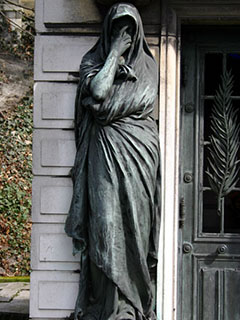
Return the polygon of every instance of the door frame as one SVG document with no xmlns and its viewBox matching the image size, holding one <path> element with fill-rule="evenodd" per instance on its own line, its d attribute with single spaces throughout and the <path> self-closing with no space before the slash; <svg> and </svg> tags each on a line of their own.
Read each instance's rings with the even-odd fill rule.
<svg viewBox="0 0 240 320">
<path fill-rule="evenodd" d="M 157 291 L 157 318 L 163 320 L 177 320 L 177 276 L 178 270 L 177 266 L 178 250 L 178 209 L 179 159 L 179 145 L 180 101 L 180 41 L 178 17 L 176 13 L 163 1 L 162 6 L 161 29 L 160 52 L 160 59 L 159 66 L 160 70 L 159 99 L 159 129 L 161 152 L 162 192 L 162 217 L 160 239 Z"/>
<path fill-rule="evenodd" d="M 240 25 L 240 3 L 238 4 L 233 0 L 231 5 L 228 0 L 222 1 L 220 6 L 209 0 L 199 1 L 169 0 L 161 0 L 161 33 L 160 52 L 159 71 L 160 75 L 159 94 L 159 132 L 161 148 L 162 166 L 162 220 L 160 241 L 157 288 L 157 318 L 160 320 L 177 320 L 178 312 L 178 271 L 181 266 L 180 261 L 178 263 L 179 227 L 179 194 L 180 174 L 179 169 L 180 139 L 180 89 L 181 27 L 182 24 L 203 25 Z"/>
</svg>

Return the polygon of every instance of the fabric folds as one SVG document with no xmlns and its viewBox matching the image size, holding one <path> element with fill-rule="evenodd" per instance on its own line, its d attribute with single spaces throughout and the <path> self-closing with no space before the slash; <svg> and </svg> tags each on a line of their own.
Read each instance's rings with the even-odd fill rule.
<svg viewBox="0 0 240 320">
<path fill-rule="evenodd" d="M 73 197 L 65 228 L 67 234 L 73 238 L 74 253 L 81 251 L 81 266 L 79 292 L 76 304 L 75 318 L 92 319 L 139 319 L 154 318 L 154 291 L 153 284 L 156 270 L 160 219 L 160 155 L 158 133 L 156 123 L 150 116 L 153 109 L 158 87 L 158 69 L 144 37 L 141 19 L 135 7 L 127 4 L 118 4 L 111 8 L 104 22 L 103 31 L 97 44 L 84 56 L 80 68 L 80 79 L 76 98 L 75 113 L 75 134 L 77 150 L 74 167 L 72 171 L 73 183 Z M 89 87 L 92 78 L 101 70 L 109 53 L 112 21 L 128 15 L 134 21 L 135 31 L 131 46 L 123 64 L 119 65 L 111 91 L 103 102 L 92 103 L 91 94 Z"/>
</svg>

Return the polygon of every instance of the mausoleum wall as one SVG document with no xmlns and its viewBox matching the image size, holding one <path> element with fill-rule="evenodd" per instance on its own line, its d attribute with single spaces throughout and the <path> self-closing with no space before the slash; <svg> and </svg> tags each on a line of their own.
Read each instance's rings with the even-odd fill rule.
<svg viewBox="0 0 240 320">
<path fill-rule="evenodd" d="M 72 185 L 70 174 L 75 155 L 75 145 L 73 129 L 74 103 L 77 85 L 79 65 L 83 56 L 95 43 L 99 34 L 101 23 L 108 7 L 98 4 L 93 0 L 35 0 L 35 9 L 36 29 L 34 75 L 35 82 L 34 91 L 34 126 L 33 149 L 33 196 L 32 219 L 33 223 L 32 236 L 31 267 L 31 287 L 30 318 L 35 319 L 61 319 L 69 316 L 73 309 L 78 290 L 79 268 L 80 255 L 73 256 L 71 239 L 64 233 L 64 223 L 69 209 L 72 193 Z M 155 57 L 159 62 L 160 1 L 152 1 L 152 5 L 141 10 L 148 42 Z M 154 116 L 158 118 L 158 104 L 156 101 L 156 108 Z"/>
</svg>

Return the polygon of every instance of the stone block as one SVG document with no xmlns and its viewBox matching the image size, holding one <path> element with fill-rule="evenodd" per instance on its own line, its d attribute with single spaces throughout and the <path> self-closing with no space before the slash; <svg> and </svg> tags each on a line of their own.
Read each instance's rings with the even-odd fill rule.
<svg viewBox="0 0 240 320">
<path fill-rule="evenodd" d="M 35 39 L 35 54 L 34 73 L 35 81 L 78 81 L 78 73 L 81 60 L 85 53 L 91 49 L 98 39 L 97 37 L 83 36 L 49 36 L 37 36 Z M 158 37 L 150 37 L 149 40 L 153 53 L 157 60 L 159 59 L 159 49 L 158 45 L 151 45 L 154 38 L 158 42 Z"/>
<path fill-rule="evenodd" d="M 35 54 L 34 73 L 34 77 L 36 81 L 71 81 L 75 79 L 72 75 L 72 73 L 78 74 L 79 68 L 83 55 L 96 43 L 97 39 L 96 37 L 76 36 L 49 36 L 36 36 L 35 41 Z"/>
<path fill-rule="evenodd" d="M 44 177 L 36 176 L 33 178 L 32 191 L 32 221 L 35 223 L 64 223 L 70 206 L 72 195 L 72 180 L 68 177 L 64 178 L 60 177 Z"/>
<path fill-rule="evenodd" d="M 102 20 L 102 18 L 94 0 L 86 0 L 82 1 L 76 0 L 68 0 L 67 4 L 64 0 L 35 0 L 36 24 L 36 28 L 37 32 L 46 32 L 50 30 L 53 32 L 59 30 L 67 32 L 67 28 L 72 27 L 70 31 L 74 31 L 79 25 L 88 23 L 93 24 L 100 23 Z"/>
<path fill-rule="evenodd" d="M 70 174 L 70 170 L 74 163 L 75 156 L 76 150 L 75 143 L 74 134 L 72 130 L 51 130 L 35 129 L 33 136 L 33 175 L 44 175 L 67 176 Z"/>
<path fill-rule="evenodd" d="M 77 84 L 73 83 L 63 83 L 39 82 L 35 84 L 34 91 L 34 128 L 73 128 L 74 110 L 76 92 L 77 88 Z"/>
<path fill-rule="evenodd" d="M 92 23 L 96 24 L 101 22 L 102 18 L 98 9 L 96 5 L 96 0 L 86 0 L 82 1 L 76 0 L 68 0 L 67 5 L 65 0 L 44 0 L 43 5 L 43 22 L 46 27 L 50 26 L 58 25 L 56 26 L 70 24 Z"/>
<path fill-rule="evenodd" d="M 30 304 L 30 318 L 37 318 L 41 319 L 50 318 L 64 318 L 70 315 L 74 308 L 78 290 L 79 273 L 75 273 L 71 271 L 33 271 L 31 274 Z"/>
<path fill-rule="evenodd" d="M 72 270 L 79 271 L 80 265 L 80 255 L 78 254 L 74 256 L 72 254 L 72 239 L 65 234 L 64 228 L 64 224 L 34 224 L 32 230 L 31 255 L 31 266 L 32 270 Z"/>
<path fill-rule="evenodd" d="M 199 0 L 190 1 L 186 0 L 171 0 L 171 6 L 176 12 L 178 16 L 182 18 L 182 20 L 187 19 L 188 25 L 191 18 L 196 21 L 196 17 L 200 20 L 202 25 L 204 20 L 206 24 L 210 20 L 212 24 L 214 21 L 218 21 L 222 18 L 234 18 L 239 21 L 240 10 L 240 6 L 239 1 L 235 1 L 221 0 L 220 2 L 217 0 L 210 1 L 206 0 L 199 1 Z"/>
<path fill-rule="evenodd" d="M 29 290 L 24 290 L 20 291 L 18 295 L 17 294 L 17 299 L 20 300 L 29 300 Z"/>
<path fill-rule="evenodd" d="M 2 302 L 9 302 L 17 295 L 19 291 L 24 288 L 25 284 L 24 282 L 20 283 L 16 283 L 12 282 L 14 283 L 9 283 L 3 287 L 0 291 L 0 306 Z"/>
<path fill-rule="evenodd" d="M 25 319 L 25 314 L 26 316 L 29 312 L 29 290 L 21 290 L 17 295 L 13 297 L 13 299 L 9 302 L 1 302 L 0 305 L 0 315 L 1 319 L 10 319 L 15 316 L 14 315 L 18 317 L 20 319 Z M 22 317 L 20 315 L 21 313 Z"/>
<path fill-rule="evenodd" d="M 96 0 L 86 0 L 82 1 L 76 0 L 68 0 L 67 2 L 63 0 L 35 0 L 36 24 L 36 29 L 38 33 L 52 33 L 63 32 L 61 33 L 94 32 L 99 33 L 101 24 L 109 6 L 96 5 Z M 161 13 L 160 8 L 160 0 L 152 0 L 150 5 L 138 8 L 144 24 L 148 27 L 151 26 L 155 26 L 160 24 Z M 151 33 L 155 32 L 159 33 L 159 28 L 151 28 Z"/>
</svg>

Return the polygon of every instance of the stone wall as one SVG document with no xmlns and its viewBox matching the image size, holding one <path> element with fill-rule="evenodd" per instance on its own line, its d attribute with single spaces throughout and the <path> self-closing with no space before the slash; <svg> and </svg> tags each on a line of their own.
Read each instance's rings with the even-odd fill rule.
<svg viewBox="0 0 240 320">
<path fill-rule="evenodd" d="M 79 269 L 79 255 L 73 257 L 71 239 L 64 234 L 64 224 L 71 200 L 72 190 L 72 184 L 69 173 L 74 161 L 75 151 L 75 144 L 73 131 L 74 101 L 77 84 L 79 67 L 82 57 L 95 43 L 100 31 L 100 26 L 107 8 L 98 4 L 93 0 L 36 0 L 35 7 L 37 35 L 35 41 L 35 59 L 34 72 L 35 76 L 34 99 L 34 125 L 33 158 L 33 199 L 32 218 L 33 222 L 32 239 L 32 258 L 30 318 L 37 319 L 63 318 L 69 316 L 73 309 L 78 289 Z M 152 0 L 152 5 L 141 10 L 150 48 L 158 61 L 159 58 L 160 2 Z M 158 106 L 156 102 L 155 118 L 158 113 Z"/>
</svg>

